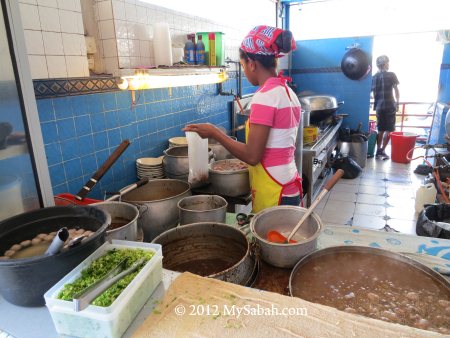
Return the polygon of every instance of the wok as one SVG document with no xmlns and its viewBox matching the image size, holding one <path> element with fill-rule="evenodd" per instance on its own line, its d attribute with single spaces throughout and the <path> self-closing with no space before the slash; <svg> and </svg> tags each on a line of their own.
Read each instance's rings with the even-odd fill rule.
<svg viewBox="0 0 450 338">
<path fill-rule="evenodd" d="M 369 73 L 371 69 L 368 55 L 362 50 L 358 48 L 350 48 L 344 55 L 341 61 L 341 68 L 345 76 L 353 80 L 360 80 L 366 76 Z"/>
<path fill-rule="evenodd" d="M 326 119 L 334 114 L 344 102 L 337 102 L 336 98 L 332 96 L 324 95 L 313 95 L 309 96 L 298 97 L 301 105 L 302 111 L 308 111 L 310 112 L 309 116 L 310 124 L 315 124 L 321 121 Z"/>
</svg>

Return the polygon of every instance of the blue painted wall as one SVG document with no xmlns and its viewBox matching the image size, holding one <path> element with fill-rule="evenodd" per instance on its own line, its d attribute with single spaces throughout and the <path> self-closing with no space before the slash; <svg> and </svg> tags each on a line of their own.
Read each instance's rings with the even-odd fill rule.
<svg viewBox="0 0 450 338">
<path fill-rule="evenodd" d="M 197 86 L 173 88 L 171 92 L 167 89 L 144 90 L 136 93 L 136 105 L 132 107 L 130 91 L 126 91 L 37 100 L 37 104 L 54 195 L 65 192 L 76 193 L 124 139 L 130 139 L 131 145 L 100 181 L 88 197 L 103 199 L 105 191 L 115 191 L 127 185 L 137 181 L 135 159 L 142 157 L 154 157 L 162 155 L 163 150 L 168 149 L 168 138 L 185 135 L 181 129 L 188 123 L 208 122 L 231 129 L 231 96 L 220 96 L 216 85 Z M 236 74 L 231 73 L 229 80 L 224 83 L 224 91 L 236 90 L 237 85 Z M 253 93 L 256 88 L 243 79 L 243 94 Z"/>
<path fill-rule="evenodd" d="M 358 43 L 360 48 L 367 52 L 371 60 L 373 41 L 373 37 L 357 37 L 355 38 L 341 38 L 314 40 L 297 41 L 297 48 L 294 52 L 292 58 L 292 77 L 298 88 L 298 92 L 307 91 L 311 91 L 317 94 L 322 94 L 335 96 L 338 101 L 345 101 L 344 105 L 339 109 L 338 113 L 345 113 L 350 115 L 344 119 L 343 126 L 352 128 L 353 129 L 357 128 L 359 122 L 362 122 L 363 130 L 368 130 L 369 110 L 370 102 L 371 74 L 362 80 L 357 81 L 348 79 L 340 70 L 340 66 L 342 58 L 346 51 L 346 47 Z"/>
</svg>

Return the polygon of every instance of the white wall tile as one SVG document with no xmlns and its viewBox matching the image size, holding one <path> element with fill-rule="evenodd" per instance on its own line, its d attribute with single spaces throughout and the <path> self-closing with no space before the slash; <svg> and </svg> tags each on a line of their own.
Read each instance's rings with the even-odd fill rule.
<svg viewBox="0 0 450 338">
<path fill-rule="evenodd" d="M 123 1 L 116 0 L 112 0 L 112 4 L 113 12 L 114 19 L 125 20 L 126 18 L 125 9 L 125 5 Z"/>
<path fill-rule="evenodd" d="M 127 3 L 132 4 L 136 4 L 137 1 L 135 0 L 124 0 L 126 4 Z"/>
<path fill-rule="evenodd" d="M 80 77 L 84 76 L 86 72 L 85 71 L 88 66 L 87 62 L 87 58 L 82 56 L 65 56 L 66 60 L 67 70 L 68 77 Z"/>
<path fill-rule="evenodd" d="M 102 20 L 104 20 L 113 19 L 112 6 L 111 1 L 109 0 L 105 1 L 101 1 L 97 2 L 99 19 Z"/>
<path fill-rule="evenodd" d="M 101 39 L 110 39 L 115 37 L 114 27 L 113 23 L 113 20 L 105 20 L 99 22 L 99 27 Z"/>
<path fill-rule="evenodd" d="M 137 22 L 137 12 L 135 4 L 125 3 L 125 13 L 127 21 L 136 22 Z"/>
<path fill-rule="evenodd" d="M 136 34 L 137 38 L 141 40 L 149 40 L 149 37 L 146 28 L 146 26 L 142 24 L 138 24 L 135 26 Z"/>
<path fill-rule="evenodd" d="M 106 40 L 102 40 L 103 46 L 103 56 L 106 57 L 117 57 L 117 47 L 116 40 L 114 39 L 108 39 Z"/>
<path fill-rule="evenodd" d="M 138 32 L 137 30 L 138 24 L 134 22 L 127 21 L 127 25 L 128 39 L 138 39 Z"/>
<path fill-rule="evenodd" d="M 114 26 L 116 34 L 116 38 L 121 39 L 127 39 L 128 37 L 128 26 L 127 21 L 121 20 L 114 20 Z"/>
<path fill-rule="evenodd" d="M 65 57 L 63 56 L 46 56 L 47 61 L 47 65 L 49 78 L 67 78 L 67 71 Z"/>
<path fill-rule="evenodd" d="M 24 29 L 36 30 L 40 30 L 41 28 L 38 11 L 38 7 L 34 5 L 24 4 L 20 3 L 19 6 L 21 17 L 22 25 Z"/>
<path fill-rule="evenodd" d="M 39 6 L 39 15 L 41 23 L 42 31 L 60 32 L 61 30 L 60 22 L 58 13 L 58 9 L 54 8 L 47 7 L 43 7 Z"/>
<path fill-rule="evenodd" d="M 59 10 L 59 15 L 61 27 L 61 31 L 65 33 L 79 33 L 79 31 L 77 21 L 77 13 L 76 13 L 72 11 L 63 10 Z"/>
<path fill-rule="evenodd" d="M 140 56 L 146 58 L 150 58 L 150 42 L 148 41 L 141 40 L 140 43 L 140 48 L 139 46 L 140 52 Z"/>
<path fill-rule="evenodd" d="M 20 3 L 28 4 L 37 5 L 37 0 L 19 0 L 19 4 Z"/>
<path fill-rule="evenodd" d="M 129 54 L 129 56 L 134 57 L 140 57 L 140 41 L 138 40 L 128 40 Z"/>
<path fill-rule="evenodd" d="M 80 34 L 86 34 L 85 30 L 84 29 L 83 20 L 81 12 L 75 12 L 75 17 L 77 28 L 77 33 Z"/>
<path fill-rule="evenodd" d="M 124 68 L 126 69 L 131 67 L 130 58 L 128 57 L 119 57 L 119 68 Z"/>
<path fill-rule="evenodd" d="M 81 0 L 57 0 L 58 4 L 58 8 L 61 9 L 69 10 L 73 11 L 77 11 L 79 7 L 80 1 Z M 78 2 L 78 6 L 77 4 Z"/>
<path fill-rule="evenodd" d="M 130 57 L 130 67 L 132 68 L 136 68 L 144 66 L 144 65 L 141 64 L 141 62 L 140 57 Z"/>
<path fill-rule="evenodd" d="M 138 6 L 136 7 L 137 11 L 137 22 L 142 24 L 146 24 L 147 23 L 147 19 L 146 14 L 147 16 L 147 11 L 145 7 L 141 6 Z"/>
<path fill-rule="evenodd" d="M 62 33 L 62 37 L 64 49 L 64 54 L 66 55 L 70 55 L 77 56 L 86 55 L 86 48 L 85 37 L 82 35 L 76 34 Z"/>
<path fill-rule="evenodd" d="M 81 13 L 81 0 L 75 0 L 75 11 L 76 11 Z"/>
<path fill-rule="evenodd" d="M 28 57 L 30 68 L 32 79 L 44 79 L 49 77 L 48 74 L 46 60 L 45 56 L 37 55 L 28 55 Z"/>
<path fill-rule="evenodd" d="M 129 50 L 129 46 L 128 44 L 129 40 L 127 39 L 117 39 L 117 44 L 118 56 L 121 57 L 126 57 L 130 56 Z M 119 63 L 120 65 L 120 62 Z"/>
<path fill-rule="evenodd" d="M 45 55 L 43 41 L 42 36 L 42 32 L 40 31 L 24 30 L 26 48 L 28 54 L 39 55 Z"/>
<path fill-rule="evenodd" d="M 42 32 L 43 41 L 44 45 L 45 53 L 47 55 L 64 55 L 64 51 L 61 33 L 51 32 Z"/>
<path fill-rule="evenodd" d="M 108 58 L 104 58 L 103 61 L 105 68 L 105 72 L 110 74 L 114 74 L 118 69 L 119 68 L 118 63 L 118 58 L 116 57 L 109 58 L 108 56 Z"/>
<path fill-rule="evenodd" d="M 56 0 L 37 0 L 38 5 L 41 6 L 56 8 L 58 7 L 57 2 Z"/>
</svg>

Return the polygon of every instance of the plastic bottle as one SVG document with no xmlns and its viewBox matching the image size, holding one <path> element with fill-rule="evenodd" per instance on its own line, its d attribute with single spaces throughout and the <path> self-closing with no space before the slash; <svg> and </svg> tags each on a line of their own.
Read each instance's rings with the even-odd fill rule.
<svg viewBox="0 0 450 338">
<path fill-rule="evenodd" d="M 215 37 L 215 33 L 209 33 L 208 37 L 209 39 L 209 65 L 212 66 L 216 66 L 216 54 Z"/>
<path fill-rule="evenodd" d="M 423 209 L 425 204 L 431 204 L 435 203 L 437 192 L 436 187 L 435 189 L 434 183 L 428 183 L 424 185 L 422 185 L 418 188 L 416 192 L 415 205 L 415 209 L 418 213 L 422 211 Z"/>
<path fill-rule="evenodd" d="M 195 64 L 195 46 L 194 42 L 195 40 L 195 36 L 194 34 L 191 34 L 187 35 L 188 40 L 186 41 L 184 49 L 185 57 L 185 62 L 189 64 Z"/>
<path fill-rule="evenodd" d="M 196 44 L 196 64 L 199 65 L 204 65 L 205 63 L 205 46 L 202 40 L 202 35 L 198 35 L 198 40 Z"/>
</svg>

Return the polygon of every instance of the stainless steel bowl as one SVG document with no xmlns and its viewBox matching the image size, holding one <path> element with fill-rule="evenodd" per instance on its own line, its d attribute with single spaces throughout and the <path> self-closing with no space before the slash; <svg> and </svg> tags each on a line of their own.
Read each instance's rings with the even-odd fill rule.
<svg viewBox="0 0 450 338">
<path fill-rule="evenodd" d="M 226 223 L 226 212 L 228 204 L 224 198 L 216 195 L 196 195 L 183 198 L 183 199 L 178 202 L 179 213 L 180 217 L 180 225 L 189 224 L 200 222 L 211 222 Z"/>
<path fill-rule="evenodd" d="M 267 241 L 267 235 L 270 230 L 275 230 L 280 232 L 289 234 L 301 218 L 307 209 L 294 206 L 276 206 L 264 210 L 258 213 L 251 219 L 250 226 L 250 230 L 261 248 L 261 256 L 264 261 L 274 266 L 284 268 L 291 268 L 304 256 L 316 250 L 317 246 L 317 240 L 323 228 L 323 224 L 318 215 L 313 212 L 309 218 L 305 221 L 298 231 L 296 236 L 304 237 L 306 239 L 290 244 L 280 244 Z"/>
<path fill-rule="evenodd" d="M 250 190 L 249 175 L 248 169 L 244 169 L 229 171 L 223 171 L 214 169 L 219 165 L 228 163 L 243 162 L 237 159 L 228 159 L 226 160 L 222 160 L 211 163 L 209 171 L 209 177 L 214 190 L 216 194 L 218 194 L 233 197 L 249 194 Z"/>
<path fill-rule="evenodd" d="M 137 224 L 144 230 L 144 241 L 148 242 L 163 232 L 176 226 L 179 222 L 178 203 L 182 198 L 191 195 L 190 187 L 189 183 L 180 180 L 168 179 L 150 180 L 147 184 L 146 184 L 126 194 L 122 197 L 123 201 L 139 206 L 142 211 L 141 217 Z"/>
<path fill-rule="evenodd" d="M 212 151 L 214 159 L 217 161 L 226 159 L 230 159 L 235 158 L 223 145 L 213 139 L 210 139 L 208 144 Z M 229 136 L 231 139 L 236 140 L 236 137 L 232 136 Z"/>
<path fill-rule="evenodd" d="M 320 95 L 314 95 L 310 96 L 298 97 L 301 104 L 302 110 L 312 111 L 330 109 L 338 108 L 338 104 L 336 98 L 332 96 Z"/>
</svg>

